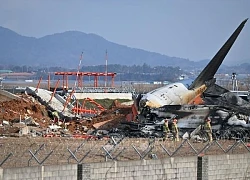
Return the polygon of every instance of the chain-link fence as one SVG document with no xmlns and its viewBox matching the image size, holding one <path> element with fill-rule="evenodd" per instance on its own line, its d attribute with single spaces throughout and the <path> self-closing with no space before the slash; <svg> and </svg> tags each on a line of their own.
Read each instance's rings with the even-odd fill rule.
<svg viewBox="0 0 250 180">
<path fill-rule="evenodd" d="M 135 138 L 113 137 L 105 139 L 84 139 L 62 138 L 27 138 L 22 137 L 18 138 L 0 138 L 0 150 L 1 154 L 0 159 L 0 167 L 6 168 L 9 167 L 19 167 L 43 165 L 54 165 L 58 164 L 83 163 L 113 161 L 139 160 L 140 159 L 158 159 L 177 156 L 193 156 L 217 154 L 221 154 L 250 153 L 250 145 L 248 142 L 241 140 L 218 140 L 211 142 L 200 143 L 189 140 L 184 140 L 176 142 L 169 140 L 164 141 L 160 138 Z"/>
</svg>

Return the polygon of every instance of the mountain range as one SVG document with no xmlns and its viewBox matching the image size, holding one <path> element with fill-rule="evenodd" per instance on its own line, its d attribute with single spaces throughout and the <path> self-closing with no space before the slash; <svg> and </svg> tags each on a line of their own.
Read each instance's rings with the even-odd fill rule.
<svg viewBox="0 0 250 180">
<path fill-rule="evenodd" d="M 39 38 L 29 37 L 23 36 L 9 29 L 0 26 L 0 35 L 1 39 L 0 44 L 0 65 L 16 65 L 20 66 L 25 65 L 32 66 L 55 67 L 75 68 L 78 66 L 81 53 L 83 52 L 83 65 L 105 65 L 105 52 L 108 51 L 108 64 L 135 65 L 141 65 L 145 63 L 151 66 L 172 66 L 176 67 L 178 66 L 183 69 L 204 67 L 207 64 L 208 60 L 204 60 L 197 62 L 191 61 L 187 59 L 176 57 L 171 57 L 159 53 L 151 52 L 140 49 L 128 47 L 124 45 L 120 45 L 109 41 L 100 36 L 93 34 L 88 34 L 77 31 L 69 31 L 46 36 Z"/>
</svg>

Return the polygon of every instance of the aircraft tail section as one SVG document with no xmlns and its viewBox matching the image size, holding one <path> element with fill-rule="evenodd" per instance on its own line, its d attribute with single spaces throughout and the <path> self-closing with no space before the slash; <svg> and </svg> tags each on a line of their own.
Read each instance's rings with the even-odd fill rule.
<svg viewBox="0 0 250 180">
<path fill-rule="evenodd" d="M 218 69 L 222 63 L 225 57 L 234 43 L 244 26 L 248 19 L 245 19 L 238 27 L 226 42 L 212 59 L 209 63 L 203 70 L 190 86 L 189 89 L 192 89 L 200 86 L 205 83 L 205 82 L 210 80 L 213 79 L 214 76 Z"/>
</svg>

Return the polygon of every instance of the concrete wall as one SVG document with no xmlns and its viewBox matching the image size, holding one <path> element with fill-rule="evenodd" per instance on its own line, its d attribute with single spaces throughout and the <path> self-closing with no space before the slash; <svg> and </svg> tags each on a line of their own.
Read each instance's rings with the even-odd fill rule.
<svg viewBox="0 0 250 180">
<path fill-rule="evenodd" d="M 17 96 L 16 95 L 4 90 L 0 90 L 0 95 L 5 96 L 10 99 L 21 99 L 19 98 L 21 97 Z"/>
<path fill-rule="evenodd" d="M 208 175 L 209 179 L 217 180 L 222 179 L 227 179 L 249 180 L 250 178 L 250 153 L 246 154 L 230 155 L 222 155 L 218 156 L 214 155 L 208 156 Z"/>
<path fill-rule="evenodd" d="M 0 180 L 64 180 L 77 179 L 77 165 L 75 164 L 68 164 L 70 165 L 44 166 L 30 167 L 18 168 L 4 169 L 0 169 Z"/>
<path fill-rule="evenodd" d="M 133 180 L 135 179 L 142 180 L 170 179 L 195 180 L 197 175 L 197 157 L 184 157 L 186 158 L 178 157 L 174 158 L 167 158 L 160 160 L 147 160 L 123 162 L 113 162 L 101 163 L 83 164 L 83 180 L 84 176 L 88 177 L 92 180 L 102 179 Z"/>
<path fill-rule="evenodd" d="M 127 99 L 132 100 L 132 93 L 74 93 L 74 95 L 76 98 L 77 99 L 83 99 L 87 98 L 96 99 Z"/>
<path fill-rule="evenodd" d="M 225 155 L 212 155 L 200 157 L 195 156 L 166 158 L 162 159 L 154 160 L 121 161 L 116 161 L 101 163 L 97 163 L 79 164 L 48 166 L 28 167 L 22 168 L 0 169 L 0 180 L 29 180 L 33 179 L 42 180 L 66 180 L 70 179 L 85 180 L 91 179 L 92 180 L 98 179 L 133 180 L 154 180 L 159 179 L 170 180 L 174 179 L 183 180 L 215 180 L 219 179 L 242 180 L 250 179 L 250 153 L 245 154 Z"/>
</svg>

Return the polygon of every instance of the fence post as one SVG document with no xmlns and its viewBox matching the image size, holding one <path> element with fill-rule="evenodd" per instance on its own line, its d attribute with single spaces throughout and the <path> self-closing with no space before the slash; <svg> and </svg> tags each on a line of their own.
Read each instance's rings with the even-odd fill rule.
<svg viewBox="0 0 250 180">
<path fill-rule="evenodd" d="M 82 164 L 78 164 L 77 167 L 77 180 L 82 180 L 83 178 L 83 173 Z"/>
<path fill-rule="evenodd" d="M 3 180 L 3 170 L 0 166 L 0 180 Z"/>
<path fill-rule="evenodd" d="M 199 157 L 198 155 L 197 164 L 197 180 L 208 180 L 208 157 L 201 155 Z"/>
<path fill-rule="evenodd" d="M 198 156 L 197 163 L 197 180 L 202 180 L 202 156 Z"/>
</svg>

